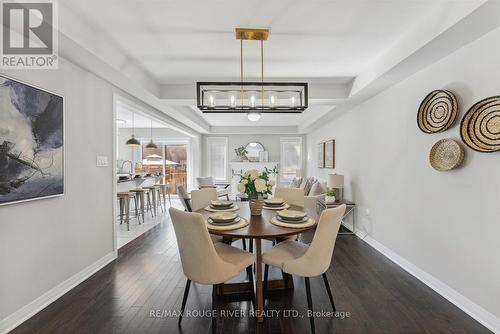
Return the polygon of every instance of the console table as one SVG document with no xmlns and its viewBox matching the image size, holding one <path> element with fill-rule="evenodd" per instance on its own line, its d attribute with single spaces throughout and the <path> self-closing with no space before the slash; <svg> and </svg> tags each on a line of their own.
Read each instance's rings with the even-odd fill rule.
<svg viewBox="0 0 500 334">
<path fill-rule="evenodd" d="M 344 204 L 346 205 L 346 210 L 342 219 L 342 225 L 345 229 L 350 232 L 345 232 L 339 231 L 338 235 L 355 235 L 356 231 L 357 215 L 357 207 L 355 203 L 350 201 L 345 200 L 327 204 L 324 199 L 318 199 L 317 204 L 317 212 L 319 216 L 322 211 L 328 208 L 334 208 Z M 345 221 L 350 215 L 352 224 L 352 230 L 346 227 Z"/>
</svg>

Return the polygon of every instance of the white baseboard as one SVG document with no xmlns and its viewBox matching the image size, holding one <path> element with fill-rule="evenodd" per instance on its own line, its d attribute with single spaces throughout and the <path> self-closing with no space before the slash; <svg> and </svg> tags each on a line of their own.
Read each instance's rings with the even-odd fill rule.
<svg viewBox="0 0 500 334">
<path fill-rule="evenodd" d="M 428 273 L 419 268 L 377 241 L 368 235 L 359 235 L 362 239 L 385 256 L 435 291 L 469 315 L 487 328 L 495 333 L 500 333 L 500 319 L 447 285 Z"/>
<path fill-rule="evenodd" d="M 5 334 L 12 330 L 27 320 L 70 290 L 82 282 L 109 263 L 116 259 L 116 253 L 113 251 L 97 261 L 45 293 L 31 302 L 0 321 L 0 333 Z"/>
</svg>

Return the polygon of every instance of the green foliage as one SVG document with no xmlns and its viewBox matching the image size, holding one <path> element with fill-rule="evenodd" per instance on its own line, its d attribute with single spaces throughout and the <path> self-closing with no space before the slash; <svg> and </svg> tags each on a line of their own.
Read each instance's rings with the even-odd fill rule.
<svg viewBox="0 0 500 334">
<path fill-rule="evenodd" d="M 244 146 L 237 147 L 239 148 L 234 149 L 235 153 L 239 158 L 243 160 L 247 159 L 247 156 L 248 152 Z"/>
<path fill-rule="evenodd" d="M 326 192 L 326 196 L 336 196 L 336 192 L 335 189 L 331 188 L 327 188 Z"/>
<path fill-rule="evenodd" d="M 258 198 L 259 195 L 272 194 L 272 188 L 274 184 L 270 179 L 270 175 L 278 173 L 277 168 L 269 169 L 266 166 L 260 174 L 257 170 L 248 171 L 240 176 L 240 183 L 239 187 L 244 186 L 244 192 L 243 189 L 237 189 L 241 192 L 243 192 L 248 195 L 249 198 Z M 262 191 L 257 191 L 256 182 L 265 182 L 265 189 L 259 189 Z"/>
</svg>

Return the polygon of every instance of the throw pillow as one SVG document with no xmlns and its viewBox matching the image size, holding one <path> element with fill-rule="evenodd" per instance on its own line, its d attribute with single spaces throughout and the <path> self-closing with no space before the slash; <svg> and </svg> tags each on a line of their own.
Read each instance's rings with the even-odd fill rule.
<svg viewBox="0 0 500 334">
<path fill-rule="evenodd" d="M 316 196 L 321 195 L 326 193 L 326 190 L 322 183 L 318 181 L 316 181 L 311 188 L 310 193 L 309 191 L 309 196 Z"/>
</svg>

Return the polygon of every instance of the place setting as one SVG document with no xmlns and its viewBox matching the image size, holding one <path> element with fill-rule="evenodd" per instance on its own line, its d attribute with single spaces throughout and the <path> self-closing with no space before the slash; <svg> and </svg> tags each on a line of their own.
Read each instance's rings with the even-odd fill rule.
<svg viewBox="0 0 500 334">
<path fill-rule="evenodd" d="M 276 216 L 273 217 L 270 221 L 272 224 L 283 227 L 294 228 L 303 228 L 312 226 L 316 223 L 314 219 L 308 216 L 307 213 L 301 211 L 291 210 L 286 209 L 282 210 L 276 212 Z"/>
<path fill-rule="evenodd" d="M 241 217 L 235 212 L 231 212 L 225 211 L 227 212 L 218 212 L 210 214 L 207 220 L 207 225 L 208 229 L 215 230 L 229 230 L 238 229 L 246 226 L 249 224 L 247 220 Z"/>
<path fill-rule="evenodd" d="M 264 204 L 263 209 L 274 210 L 282 210 L 290 208 L 290 205 L 286 203 L 284 199 L 282 198 L 272 197 L 274 198 L 264 199 Z"/>
<path fill-rule="evenodd" d="M 230 201 L 216 200 L 212 200 L 208 206 L 204 208 L 206 211 L 215 212 L 233 212 L 239 210 L 239 208 L 237 205 Z"/>
</svg>

